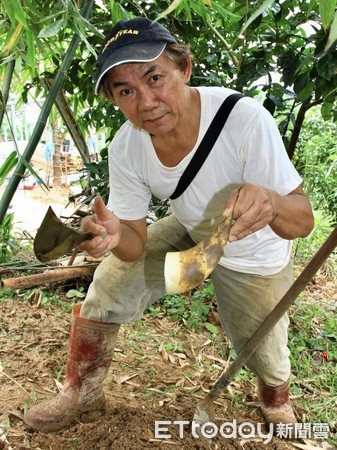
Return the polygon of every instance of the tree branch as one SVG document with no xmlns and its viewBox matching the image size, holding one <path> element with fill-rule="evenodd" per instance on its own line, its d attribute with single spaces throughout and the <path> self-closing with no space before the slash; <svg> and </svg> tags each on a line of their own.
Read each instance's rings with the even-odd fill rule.
<svg viewBox="0 0 337 450">
<path fill-rule="evenodd" d="M 294 127 L 291 136 L 287 151 L 289 158 L 292 159 L 294 155 L 299 136 L 302 128 L 305 117 L 306 112 L 313 107 L 322 102 L 321 100 L 310 102 L 310 98 L 306 99 L 301 105 L 295 121 Z"/>
</svg>

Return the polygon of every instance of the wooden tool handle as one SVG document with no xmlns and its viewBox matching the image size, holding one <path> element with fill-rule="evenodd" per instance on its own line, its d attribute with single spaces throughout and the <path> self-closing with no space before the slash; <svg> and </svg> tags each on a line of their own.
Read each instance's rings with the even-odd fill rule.
<svg viewBox="0 0 337 450">
<path fill-rule="evenodd" d="M 234 376 L 251 357 L 259 346 L 262 341 L 292 304 L 317 272 L 329 256 L 337 246 L 337 229 L 336 227 L 327 239 L 289 289 L 279 302 L 252 336 L 246 343 L 238 354 L 236 358 L 227 370 L 223 372 L 213 386 L 211 390 L 206 397 L 210 397 L 214 400 L 228 385 Z"/>
</svg>

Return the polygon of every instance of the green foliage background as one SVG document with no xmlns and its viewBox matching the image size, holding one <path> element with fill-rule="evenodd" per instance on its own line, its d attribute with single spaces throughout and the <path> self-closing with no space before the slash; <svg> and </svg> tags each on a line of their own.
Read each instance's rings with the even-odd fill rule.
<svg viewBox="0 0 337 450">
<path fill-rule="evenodd" d="M 107 145 L 124 120 L 120 112 L 110 103 L 94 95 L 95 61 L 103 36 L 118 20 L 142 15 L 165 24 L 179 40 L 190 44 L 196 59 L 192 84 L 228 86 L 258 99 L 275 117 L 288 152 L 304 176 L 306 185 L 315 204 L 335 219 L 336 197 L 333 186 L 336 179 L 335 153 L 332 144 L 336 121 L 337 59 L 336 41 L 337 37 L 336 0 L 282 0 L 238 1 L 220 0 L 131 1 L 55 0 L 47 3 L 40 0 L 3 0 L 0 5 L 0 80 L 3 86 L 0 102 L 0 122 L 2 122 L 8 96 L 15 96 L 18 106 L 31 98 L 41 102 L 50 96 L 45 88 L 44 79 L 56 79 L 63 69 L 66 52 L 73 44 L 74 35 L 80 38 L 63 76 L 62 89 L 73 112 L 80 130 L 85 134 L 90 126 L 107 133 Z M 103 160 L 99 165 L 85 164 L 91 178 L 92 194 L 100 193 L 107 198 L 107 148 L 100 152 Z M 29 162 L 18 151 L 0 171 L 1 180 L 15 162 L 23 163 L 24 167 L 29 169 Z M 304 129 L 312 129 L 315 125 L 319 131 L 320 141 L 313 145 Z M 8 195 L 0 200 L 0 222 L 7 207 Z M 39 132 L 32 135 L 32 148 L 39 143 Z M 313 119 L 309 113 L 314 109 L 319 112 Z M 90 12 L 85 20 L 81 12 L 85 10 Z M 329 146 L 325 142 L 330 132 Z"/>
</svg>

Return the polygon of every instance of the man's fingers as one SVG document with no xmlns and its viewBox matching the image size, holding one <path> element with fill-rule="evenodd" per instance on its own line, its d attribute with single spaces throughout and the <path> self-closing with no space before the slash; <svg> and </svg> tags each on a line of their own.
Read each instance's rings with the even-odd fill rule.
<svg viewBox="0 0 337 450">
<path fill-rule="evenodd" d="M 239 196 L 240 188 L 236 188 L 238 189 L 235 189 L 231 192 L 227 201 L 225 207 L 223 214 L 223 216 L 227 218 L 228 217 L 233 214 L 234 209 Z"/>
<path fill-rule="evenodd" d="M 240 222 L 242 217 L 241 215 L 240 221 L 236 221 L 232 227 L 230 231 L 229 238 L 229 242 L 233 242 L 239 240 L 240 240 L 252 234 L 265 226 L 265 225 L 264 221 L 257 221 L 253 223 L 251 223 L 251 221 L 244 222 Z"/>
<path fill-rule="evenodd" d="M 104 202 L 101 196 L 97 196 L 94 201 L 94 209 L 95 213 L 99 220 L 103 220 L 108 218 L 110 214 L 110 212 L 106 207 Z"/>
<path fill-rule="evenodd" d="M 261 202 L 257 201 L 253 201 L 252 203 L 246 206 L 247 207 L 246 211 L 242 214 L 238 214 L 238 218 L 233 226 L 230 231 L 229 240 L 231 242 L 242 239 L 247 236 L 250 235 L 263 228 L 270 222 L 271 216 L 271 208 L 267 207 L 263 208 Z M 236 215 L 236 211 L 234 211 L 234 218 Z"/>
<path fill-rule="evenodd" d="M 107 234 L 102 234 L 96 236 L 90 240 L 85 241 L 79 245 L 79 250 L 84 250 L 88 252 L 93 256 L 95 255 L 93 254 L 103 253 L 103 254 L 108 251 L 110 240 L 106 240 Z"/>
</svg>

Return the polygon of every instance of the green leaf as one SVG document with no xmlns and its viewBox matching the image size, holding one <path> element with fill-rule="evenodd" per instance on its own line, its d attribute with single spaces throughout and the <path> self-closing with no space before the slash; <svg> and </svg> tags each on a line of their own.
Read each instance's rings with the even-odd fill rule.
<svg viewBox="0 0 337 450">
<path fill-rule="evenodd" d="M 313 82 L 314 81 L 309 80 L 305 86 L 300 90 L 299 95 L 299 99 L 303 102 L 309 98 L 310 98 L 313 92 L 315 86 Z"/>
<path fill-rule="evenodd" d="M 318 64 L 317 65 L 317 70 L 320 76 L 324 78 L 329 81 L 335 76 L 336 71 L 337 67 L 337 63 L 336 59 L 332 54 L 328 53 L 320 59 Z"/>
<path fill-rule="evenodd" d="M 240 16 L 224 8 L 219 4 L 215 2 L 213 2 L 212 5 L 215 11 L 219 13 L 223 18 L 230 17 L 238 21 L 240 20 Z"/>
<path fill-rule="evenodd" d="M 241 29 L 239 33 L 239 35 L 243 34 L 244 32 L 255 19 L 261 15 L 264 11 L 270 7 L 270 5 L 274 3 L 274 0 L 265 0 L 259 8 L 252 14 L 244 25 Z"/>
<path fill-rule="evenodd" d="M 131 18 L 132 17 L 128 17 L 128 15 L 125 10 L 121 5 L 116 3 L 115 0 L 110 0 L 110 7 L 111 21 L 113 25 L 123 19 Z"/>
<path fill-rule="evenodd" d="M 330 120 L 332 116 L 333 108 L 333 103 L 324 102 L 321 107 L 321 114 L 324 120 Z"/>
<path fill-rule="evenodd" d="M 12 24 L 15 25 L 16 23 L 14 7 L 13 2 L 12 4 L 11 0 L 2 0 L 2 2 L 3 8 Z"/>
<path fill-rule="evenodd" d="M 11 0 L 2 0 L 2 2 L 4 10 L 8 16 L 12 24 L 15 24 L 16 20 L 15 19 L 15 12 L 13 2 L 12 4 Z"/>
<path fill-rule="evenodd" d="M 77 25 L 79 29 L 80 29 L 84 32 L 86 29 L 90 31 L 94 34 L 98 36 L 103 39 L 104 38 L 104 34 L 102 33 L 87 20 L 79 13 L 75 10 L 73 10 L 70 15 L 72 16 L 74 21 Z"/>
<path fill-rule="evenodd" d="M 184 9 L 187 19 L 191 24 L 192 22 L 192 18 L 191 9 L 189 4 L 188 2 L 183 5 L 184 6 L 183 10 Z M 179 14 L 177 9 L 177 15 Z"/>
<path fill-rule="evenodd" d="M 0 170 L 0 186 L 3 184 L 12 169 L 14 168 L 18 161 L 18 159 L 16 151 L 13 151 L 6 159 L 4 163 L 1 165 Z"/>
<path fill-rule="evenodd" d="M 64 19 L 60 19 L 56 21 L 50 24 L 49 24 L 41 30 L 38 36 L 40 38 L 45 38 L 52 37 L 58 34 L 60 30 L 64 27 L 65 23 L 65 21 Z"/>
<path fill-rule="evenodd" d="M 336 6 L 336 0 L 320 0 L 319 3 L 319 11 L 324 29 L 326 30 L 329 26 L 333 18 Z"/>
<path fill-rule="evenodd" d="M 207 22 L 207 9 L 204 3 L 200 2 L 191 2 L 191 9 L 195 11 L 203 20 L 205 22 Z"/>
<path fill-rule="evenodd" d="M 307 84 L 309 80 L 309 76 L 308 73 L 303 73 L 301 74 L 295 78 L 294 85 L 294 89 L 295 93 L 299 93 L 304 89 Z"/>
<path fill-rule="evenodd" d="M 155 20 L 156 21 L 158 21 L 163 18 L 167 16 L 175 10 L 179 6 L 182 1 L 186 1 L 184 0 L 174 0 L 168 8 L 160 14 L 159 15 Z"/>
<path fill-rule="evenodd" d="M 307 18 L 309 17 L 312 11 L 315 7 L 317 3 L 317 0 L 310 0 L 310 2 L 302 5 L 302 6 L 306 8 L 307 14 Z"/>
<path fill-rule="evenodd" d="M 66 293 L 66 297 L 71 298 L 81 298 L 85 297 L 85 295 L 84 293 L 79 291 L 80 290 L 72 289 Z"/>
<path fill-rule="evenodd" d="M 35 46 L 34 43 L 34 37 L 32 32 L 27 28 L 26 32 L 27 40 L 27 53 L 29 64 L 29 65 L 34 73 L 35 73 L 36 65 Z"/>
<path fill-rule="evenodd" d="M 269 114 L 274 115 L 275 111 L 275 104 L 270 97 L 269 95 L 265 100 L 264 99 L 263 106 L 271 113 Z"/>
<path fill-rule="evenodd" d="M 31 164 L 30 164 L 22 157 L 20 157 L 20 161 L 26 168 L 34 177 L 40 184 L 42 188 L 49 190 L 48 186 L 45 183 L 39 175 L 33 168 Z"/>
<path fill-rule="evenodd" d="M 61 15 L 62 15 L 62 11 L 58 11 L 58 12 L 52 14 L 44 17 L 38 22 L 38 24 L 42 24 L 46 22 L 50 22 L 57 17 Z"/>
<path fill-rule="evenodd" d="M 206 323 L 203 323 L 204 327 L 213 334 L 218 334 L 219 332 L 218 328 L 214 325 L 208 322 L 204 322 Z"/>
<path fill-rule="evenodd" d="M 293 84 L 295 73 L 299 65 L 300 61 L 299 56 L 292 51 L 294 50 L 286 50 L 285 52 L 279 55 L 278 62 L 282 70 L 283 79 L 285 84 L 285 86 L 290 86 Z"/>
<path fill-rule="evenodd" d="M 334 44 L 337 39 L 337 12 L 336 12 L 333 19 L 330 30 L 328 38 L 324 51 L 325 52 Z"/>
<path fill-rule="evenodd" d="M 25 12 L 18 0 L 11 0 L 12 4 L 13 4 L 15 16 L 18 21 L 23 25 L 26 27 L 27 27 L 27 23 L 26 16 Z"/>
<path fill-rule="evenodd" d="M 96 57 L 97 57 L 97 54 L 95 50 L 91 45 L 87 39 L 84 34 L 81 30 L 77 25 L 77 23 L 73 22 L 69 22 L 69 26 L 75 33 L 79 35 L 81 39 L 85 42 L 89 51 Z"/>
<path fill-rule="evenodd" d="M 15 19 L 19 22 L 25 27 L 27 28 L 27 24 L 26 15 L 24 10 L 18 0 L 2 0 L 2 1 L 4 8 L 10 19 L 13 24 L 15 23 Z"/>
</svg>

